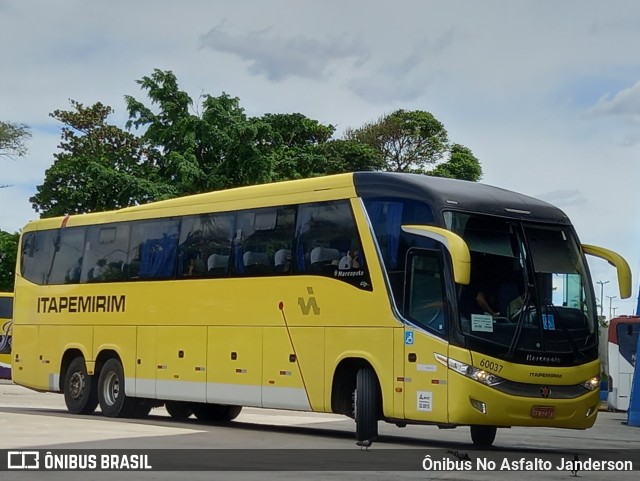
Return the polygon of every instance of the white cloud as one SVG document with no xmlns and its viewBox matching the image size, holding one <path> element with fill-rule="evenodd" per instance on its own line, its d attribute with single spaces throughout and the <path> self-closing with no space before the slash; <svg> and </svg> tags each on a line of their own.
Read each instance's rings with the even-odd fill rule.
<svg viewBox="0 0 640 481">
<path fill-rule="evenodd" d="M 602 96 L 594 106 L 588 109 L 588 113 L 595 115 L 617 115 L 628 116 L 636 121 L 640 121 L 640 80 L 632 86 L 619 91 L 612 96 L 609 92 Z"/>
</svg>

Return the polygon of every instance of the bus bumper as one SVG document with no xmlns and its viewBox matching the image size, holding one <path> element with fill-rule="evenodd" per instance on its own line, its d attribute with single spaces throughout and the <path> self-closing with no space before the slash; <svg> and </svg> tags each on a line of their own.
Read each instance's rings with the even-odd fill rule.
<svg viewBox="0 0 640 481">
<path fill-rule="evenodd" d="M 551 390 L 551 395 L 545 390 L 546 397 L 524 397 L 507 394 L 473 380 L 460 377 L 459 379 L 451 380 L 450 387 L 449 421 L 451 424 L 468 425 L 519 426 L 554 427 L 577 429 L 588 429 L 595 423 L 600 402 L 598 389 L 572 399 L 554 399 L 552 395 L 553 385 L 546 386 Z M 465 393 L 456 398 L 450 395 L 454 392 Z"/>
</svg>

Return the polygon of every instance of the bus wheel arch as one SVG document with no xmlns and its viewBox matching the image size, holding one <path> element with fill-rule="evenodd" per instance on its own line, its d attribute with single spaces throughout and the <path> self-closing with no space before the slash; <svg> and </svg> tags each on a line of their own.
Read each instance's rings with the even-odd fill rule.
<svg viewBox="0 0 640 481">
<path fill-rule="evenodd" d="M 80 350 L 76 349 L 72 349 L 65 352 L 61 364 L 60 389 L 64 395 L 65 403 L 69 412 L 73 414 L 92 414 L 95 410 L 99 402 L 98 397 L 96 376 L 92 376 L 88 374 L 84 356 Z"/>
<path fill-rule="evenodd" d="M 353 394 L 356 388 L 357 374 L 360 369 L 371 369 L 375 375 L 379 400 L 378 404 L 379 408 L 378 417 L 382 420 L 382 398 L 379 380 L 376 371 L 368 361 L 364 359 L 355 357 L 348 357 L 341 360 L 337 366 L 334 372 L 331 390 L 331 412 L 348 416 L 353 418 Z"/>
<path fill-rule="evenodd" d="M 360 358 L 346 358 L 339 363 L 334 373 L 331 395 L 331 404 L 332 412 L 346 415 L 355 419 L 356 423 L 356 435 L 357 441 L 372 441 L 378 436 L 377 421 L 383 418 L 383 399 L 379 379 L 375 370 L 368 361 Z"/>
</svg>

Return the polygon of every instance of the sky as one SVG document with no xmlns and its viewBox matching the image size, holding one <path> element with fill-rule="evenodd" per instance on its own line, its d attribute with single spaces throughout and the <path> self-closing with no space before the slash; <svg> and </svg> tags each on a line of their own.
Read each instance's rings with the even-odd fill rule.
<svg viewBox="0 0 640 481">
<path fill-rule="evenodd" d="M 0 158 L 0 183 L 12 186 L 0 190 L 0 229 L 13 232 L 37 216 L 28 200 L 53 162 L 62 126 L 48 115 L 56 109 L 70 109 L 69 98 L 87 105 L 100 101 L 115 109 L 111 122 L 122 127 L 127 119 L 124 95 L 145 99 L 136 81 L 158 69 L 174 71 L 181 87 L 195 99 L 202 94 L 237 96 L 249 116 L 297 112 L 337 128 L 337 135 L 398 109 L 429 111 L 446 126 L 451 141 L 470 147 L 483 166 L 482 182 L 533 196 L 557 205 L 570 217 L 583 243 L 604 246 L 626 257 L 634 276 L 632 299 L 620 300 L 615 270 L 604 261 L 589 261 L 598 299 L 602 296 L 605 314 L 634 314 L 640 273 L 640 73 L 640 2 L 615 0 L 514 1 L 510 0 L 268 0 L 106 0 L 0 0 L 0 120 L 25 123 L 32 129 L 28 155 L 13 160 Z"/>
</svg>

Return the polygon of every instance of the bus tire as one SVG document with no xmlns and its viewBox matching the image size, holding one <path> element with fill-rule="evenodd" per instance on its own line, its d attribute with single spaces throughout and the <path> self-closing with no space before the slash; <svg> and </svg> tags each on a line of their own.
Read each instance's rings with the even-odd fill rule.
<svg viewBox="0 0 640 481">
<path fill-rule="evenodd" d="M 487 447 L 492 445 L 495 439 L 497 431 L 497 427 L 493 426 L 471 425 L 470 430 L 471 438 L 474 445 L 479 446 L 483 446 Z"/>
<path fill-rule="evenodd" d="M 240 406 L 233 406 L 216 404 L 198 403 L 193 406 L 193 411 L 198 420 L 206 422 L 227 422 L 233 420 L 240 414 L 242 407 Z"/>
<path fill-rule="evenodd" d="M 113 358 L 106 361 L 101 370 L 98 383 L 98 395 L 100 407 L 103 414 L 108 417 L 135 417 L 138 411 L 137 407 L 140 401 L 134 398 L 130 398 L 125 395 L 125 380 L 123 367 L 118 359 Z"/>
<path fill-rule="evenodd" d="M 377 438 L 378 434 L 378 413 L 379 409 L 378 402 L 379 397 L 378 393 L 377 380 L 375 373 L 372 368 L 362 368 L 358 370 L 356 377 L 356 387 L 353 396 L 354 417 L 356 424 L 356 441 L 361 442 L 371 442 Z"/>
<path fill-rule="evenodd" d="M 165 408 L 168 413 L 173 419 L 180 420 L 186 420 L 193 414 L 193 410 L 190 403 L 178 401 L 165 401 Z"/>
<path fill-rule="evenodd" d="M 63 388 L 65 403 L 69 412 L 73 414 L 92 414 L 95 410 L 98 404 L 98 395 L 95 377 L 88 375 L 85 362 L 83 357 L 76 357 L 70 363 L 65 373 L 64 383 Z"/>
</svg>

